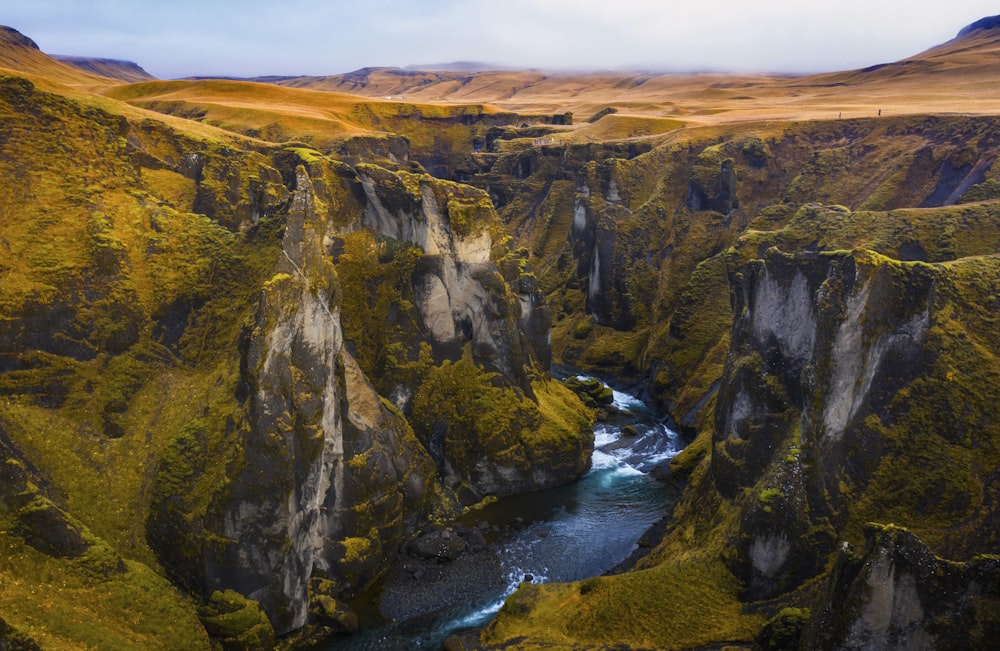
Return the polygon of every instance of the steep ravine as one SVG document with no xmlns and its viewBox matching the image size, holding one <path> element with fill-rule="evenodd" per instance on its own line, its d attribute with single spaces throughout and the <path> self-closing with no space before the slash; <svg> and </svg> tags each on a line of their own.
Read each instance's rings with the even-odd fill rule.
<svg viewBox="0 0 1000 651">
<path fill-rule="evenodd" d="M 342 600 L 362 593 L 386 568 L 386 560 L 432 518 L 451 518 L 482 498 L 567 484 L 588 471 L 593 443 L 590 413 L 573 393 L 549 376 L 548 312 L 525 263 L 504 241 L 496 214 L 483 191 L 401 169 L 373 153 L 371 163 L 351 165 L 298 148 L 262 146 L 219 131 L 166 124 L 101 101 L 101 108 L 42 89 L 25 79 L 4 77 L 0 95 L 12 129 L 2 144 L 4 177 L 25 181 L 2 191 L 2 244 L 23 264 L 2 264 L 4 320 L 0 329 L 0 418 L 5 484 L 0 514 L 5 545 L 3 621 L 46 646 L 71 644 L 79 636 L 112 645 L 207 649 L 210 637 L 229 647 L 269 648 L 285 632 L 311 640 L 351 626 Z M 124 602 L 140 624 L 116 627 Z M 38 609 L 37 591 L 50 595 L 47 608 Z"/>
<path fill-rule="evenodd" d="M 722 639 L 789 648 L 981 648 L 997 628 L 996 501 L 1000 419 L 995 402 L 981 390 L 1000 381 L 993 312 L 1000 273 L 997 257 L 974 258 L 948 264 L 902 263 L 868 251 L 785 254 L 772 247 L 759 260 L 752 246 L 732 250 L 728 264 L 734 320 L 725 370 L 715 406 L 715 425 L 674 462 L 675 470 L 690 473 L 691 482 L 674 514 L 674 525 L 661 546 L 642 561 L 640 572 L 606 578 L 601 590 L 584 589 L 583 585 L 521 587 L 481 637 L 486 648 L 516 648 L 523 635 L 540 646 L 597 648 L 620 642 L 641 647 L 690 647 Z M 714 586 L 719 596 L 710 625 L 695 626 L 687 619 L 706 585 Z M 702 583 L 666 593 L 657 585 L 694 573 Z M 637 608 L 671 614 L 634 622 L 623 614 Z M 596 625 L 615 617 L 615 626 Z M 627 595 L 641 591 L 642 601 Z"/>
<path fill-rule="evenodd" d="M 679 450 L 680 439 L 635 397 L 615 391 L 612 410 L 620 412 L 595 427 L 596 440 L 591 471 L 575 483 L 534 493 L 507 497 L 470 512 L 449 527 L 429 532 L 404 548 L 374 601 L 379 617 L 369 630 L 333 641 L 329 650 L 346 651 L 437 648 L 452 634 L 468 640 L 468 630 L 483 626 L 521 582 L 542 583 L 585 579 L 606 572 L 637 549 L 636 544 L 648 545 L 643 536 L 649 526 L 661 519 L 678 492 L 651 475 Z M 459 638 L 451 638 L 447 644 L 456 644 Z"/>
<path fill-rule="evenodd" d="M 488 132 L 488 121 L 432 120 L 409 125 L 419 157 L 430 156 L 434 133 L 448 132 L 460 157 L 426 158 L 440 179 L 413 163 L 404 137 L 354 138 L 325 153 L 293 142 L 277 144 L 11 73 L 0 77 L 0 176 L 0 398 L 0 642 L 47 648 L 271 648 L 277 643 L 307 645 L 357 624 L 346 602 L 375 586 L 400 546 L 484 500 L 562 486 L 593 475 L 593 412 L 547 371 L 553 361 L 617 378 L 672 415 L 692 442 L 670 462 L 670 478 L 687 484 L 663 539 L 632 571 L 575 582 L 523 583 L 473 644 L 494 648 L 746 648 L 978 648 L 1000 637 L 997 565 L 1000 492 L 1000 349 L 996 334 L 1000 272 L 1000 174 L 996 118 L 938 116 L 684 128 L 649 140 L 534 145 L 519 128 Z M 33 42 L 3 32 L 0 45 L 29 51 L 40 75 L 45 63 Z M 493 139 L 477 154 L 471 133 Z"/>
<path fill-rule="evenodd" d="M 357 180 L 349 181 L 361 194 L 343 195 L 328 181 L 318 192 L 304 165 L 296 170 L 276 274 L 264 285 L 253 327 L 244 331 L 241 370 L 248 392 L 246 419 L 239 427 L 241 460 L 213 493 L 202 529 L 185 532 L 186 546 L 200 545 L 201 551 L 179 559 L 172 550 L 178 543 L 164 510 L 154 508 L 150 523 L 151 542 L 174 572 L 193 579 L 207 594 L 231 588 L 261 604 L 279 635 L 303 629 L 312 607 L 331 610 L 319 601 L 358 596 L 384 571 L 386 559 L 433 515 L 446 517 L 462 503 L 565 483 L 586 471 L 591 444 L 585 412 L 571 392 L 547 379 L 532 357 L 546 342 L 530 343 L 518 324 L 533 319 L 491 261 L 491 208 L 474 193 L 468 199 L 456 194 L 462 188 L 418 176 L 400 176 L 376 166 L 359 167 Z M 392 308 L 413 313 L 376 345 L 392 347 L 399 376 L 388 371 L 379 376 L 399 404 L 380 397 L 346 346 L 342 320 L 362 316 L 344 312 L 342 299 L 358 291 L 344 283 L 378 284 L 378 279 L 336 274 L 345 257 L 371 253 L 349 242 L 362 236 L 367 246 L 389 246 L 365 233 L 373 233 L 398 247 L 414 247 L 412 276 L 403 280 L 414 289 L 384 287 L 388 291 L 404 292 Z M 454 427 L 423 395 L 430 391 L 434 400 L 472 390 L 479 401 L 493 390 L 499 403 L 471 405 L 467 417 L 487 419 L 489 441 L 455 440 Z M 466 374 L 469 386 L 433 390 L 425 384 L 452 370 Z M 343 207 L 341 196 L 363 197 L 364 207 Z M 554 423 L 544 410 L 576 410 Z M 334 206 L 342 212 L 324 214 L 321 206 Z M 494 380 L 491 388 L 474 383 Z"/>
</svg>

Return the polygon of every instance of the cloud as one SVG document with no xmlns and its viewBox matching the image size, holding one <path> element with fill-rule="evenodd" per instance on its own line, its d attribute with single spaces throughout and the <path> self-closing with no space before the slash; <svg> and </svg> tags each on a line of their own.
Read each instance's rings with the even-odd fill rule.
<svg viewBox="0 0 1000 651">
<path fill-rule="evenodd" d="M 786 0 L 504 0 L 381 0 L 316 2 L 312 0 L 174 0 L 168 3 L 127 0 L 31 0 L 6 8 L 3 20 L 33 38 L 48 52 L 124 58 L 139 62 L 156 75 L 166 77 L 200 74 L 324 74 L 342 72 L 368 65 L 398 65 L 473 60 L 530 67 L 615 68 L 628 66 L 767 71 L 815 71 L 857 67 L 902 58 L 949 39 L 964 25 L 996 11 L 991 0 L 956 0 L 915 8 L 911 0 L 844 0 L 816 3 Z"/>
</svg>

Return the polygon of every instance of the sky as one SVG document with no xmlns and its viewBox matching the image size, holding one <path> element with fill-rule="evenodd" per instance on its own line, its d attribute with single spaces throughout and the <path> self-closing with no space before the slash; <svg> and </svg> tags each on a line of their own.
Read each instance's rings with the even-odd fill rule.
<svg viewBox="0 0 1000 651">
<path fill-rule="evenodd" d="M 136 62 L 155 76 L 166 79 L 190 76 L 322 75 L 343 73 L 367 66 L 399 66 L 471 61 L 511 67 L 580 70 L 636 69 L 673 71 L 816 72 L 852 69 L 901 59 L 953 38 L 962 27 L 983 17 L 1000 13 L 996 0 L 946 0 L 918 5 L 912 0 L 680 0 L 156 0 L 0 0 L 0 21 L 34 39 L 46 53 L 123 59 Z"/>
</svg>

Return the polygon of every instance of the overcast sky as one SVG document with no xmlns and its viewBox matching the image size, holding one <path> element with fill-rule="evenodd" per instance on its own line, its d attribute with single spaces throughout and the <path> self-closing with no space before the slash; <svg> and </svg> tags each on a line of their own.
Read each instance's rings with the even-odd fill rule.
<svg viewBox="0 0 1000 651">
<path fill-rule="evenodd" d="M 156 77 L 169 78 L 197 75 L 265 75 L 336 74 L 367 66 L 401 66 L 471 60 L 517 67 L 593 69 L 717 70 L 747 72 L 811 72 L 849 69 L 897 60 L 946 41 L 968 23 L 1000 12 L 996 0 L 945 0 L 922 4 L 909 0 L 575 0 L 91 0 L 0 0 L 0 24 L 7 24 L 35 40 L 48 53 L 117 58 L 135 61 Z"/>
</svg>

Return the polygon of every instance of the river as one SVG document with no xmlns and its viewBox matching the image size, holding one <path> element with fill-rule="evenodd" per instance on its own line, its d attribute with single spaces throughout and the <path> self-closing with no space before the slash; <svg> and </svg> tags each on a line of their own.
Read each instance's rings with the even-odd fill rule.
<svg viewBox="0 0 1000 651">
<path fill-rule="evenodd" d="M 477 554 L 467 553 L 454 562 L 434 566 L 432 576 L 413 578 L 403 563 L 397 563 L 377 604 L 382 616 L 403 621 L 391 621 L 339 640 L 326 648 L 330 651 L 357 651 L 425 648 L 438 650 L 445 637 L 458 631 L 484 625 L 500 608 L 505 600 L 525 579 L 537 583 L 573 581 L 603 574 L 623 561 L 634 551 L 642 534 L 667 514 L 676 494 L 648 474 L 681 450 L 679 437 L 658 419 L 643 403 L 631 395 L 614 391 L 614 405 L 624 413 L 595 426 L 595 445 L 591 470 L 575 483 L 554 489 L 502 499 L 467 516 L 464 524 L 486 531 L 489 547 Z M 634 428 L 635 435 L 622 435 L 627 424 Z M 420 603 L 424 612 L 414 616 L 413 607 Z"/>
</svg>

